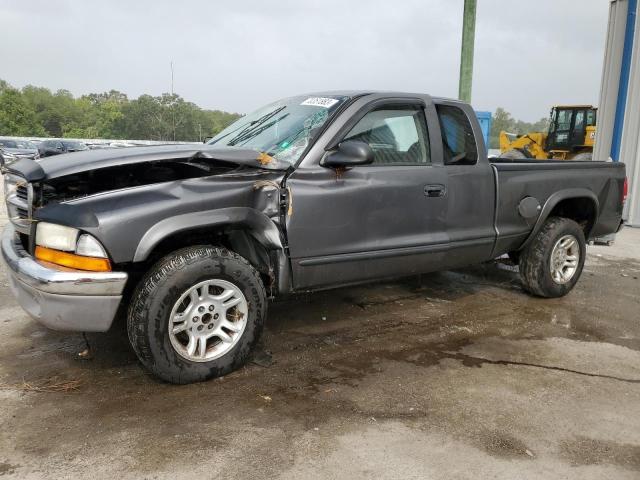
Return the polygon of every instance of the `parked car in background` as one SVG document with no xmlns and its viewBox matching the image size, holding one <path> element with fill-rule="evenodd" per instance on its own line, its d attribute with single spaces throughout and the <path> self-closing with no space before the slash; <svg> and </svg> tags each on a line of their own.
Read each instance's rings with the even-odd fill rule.
<svg viewBox="0 0 640 480">
<path fill-rule="evenodd" d="M 122 141 L 118 141 L 120 142 L 112 142 L 109 144 L 110 148 L 123 148 L 141 146 L 145 146 L 143 145 L 142 145 L 130 142 Z"/>
<path fill-rule="evenodd" d="M 33 142 L 26 140 L 18 140 L 6 138 L 0 138 L 0 147 L 5 154 L 9 154 L 18 158 L 19 159 L 23 158 L 36 159 L 40 156 L 37 146 Z"/>
<path fill-rule="evenodd" d="M 112 148 L 110 144 L 108 143 L 87 143 L 87 147 L 91 150 L 95 150 Z"/>
<path fill-rule="evenodd" d="M 60 154 L 88 150 L 88 146 L 83 142 L 67 140 L 52 139 L 50 140 L 45 140 L 41 142 L 38 149 L 41 157 L 45 157 Z"/>
<path fill-rule="evenodd" d="M 6 151 L 0 146 L 0 163 L 1 163 L 9 164 L 19 159 L 16 156 L 11 153 Z"/>
</svg>

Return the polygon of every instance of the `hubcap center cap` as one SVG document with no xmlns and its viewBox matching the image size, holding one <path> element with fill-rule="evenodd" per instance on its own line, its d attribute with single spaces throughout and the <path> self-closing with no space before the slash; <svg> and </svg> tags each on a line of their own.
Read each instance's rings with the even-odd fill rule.
<svg viewBox="0 0 640 480">
<path fill-rule="evenodd" d="M 248 304 L 241 290 L 231 282 L 216 279 L 201 282 L 185 291 L 175 303 L 169 319 L 169 332 L 171 344 L 177 353 L 188 360 L 196 362 L 206 362 L 222 356 L 235 346 L 242 335 L 247 324 Z"/>
<path fill-rule="evenodd" d="M 550 257 L 551 277 L 555 283 L 562 284 L 568 283 L 573 277 L 578 269 L 580 257 L 580 245 L 576 237 L 572 235 L 563 235 L 555 244 Z"/>
<path fill-rule="evenodd" d="M 199 316 L 193 317 L 190 330 L 195 336 L 202 337 L 207 337 L 211 335 L 212 331 L 220 327 L 221 323 L 221 317 L 214 311 L 222 309 L 220 306 L 213 303 L 202 303 L 200 307 L 196 310 L 199 312 L 206 312 Z"/>
</svg>

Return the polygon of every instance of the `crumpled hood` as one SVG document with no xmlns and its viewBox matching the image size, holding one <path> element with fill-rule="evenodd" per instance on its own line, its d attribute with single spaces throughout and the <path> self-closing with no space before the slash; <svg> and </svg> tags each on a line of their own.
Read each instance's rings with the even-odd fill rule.
<svg viewBox="0 0 640 480">
<path fill-rule="evenodd" d="M 165 160 L 186 160 L 190 158 L 207 158 L 239 165 L 272 170 L 286 170 L 291 166 L 287 163 L 279 162 L 271 156 L 256 150 L 231 147 L 219 147 L 214 145 L 192 144 L 185 145 L 167 145 L 113 149 L 90 150 L 52 156 L 35 161 L 28 159 L 22 159 L 7 165 L 3 168 L 11 173 L 18 174 L 30 182 L 52 179 L 98 169 L 122 165 Z"/>
</svg>

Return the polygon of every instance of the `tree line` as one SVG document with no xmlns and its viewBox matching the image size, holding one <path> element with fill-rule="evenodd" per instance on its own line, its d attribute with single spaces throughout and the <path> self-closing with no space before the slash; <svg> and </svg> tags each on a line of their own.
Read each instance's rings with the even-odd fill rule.
<svg viewBox="0 0 640 480">
<path fill-rule="evenodd" d="M 205 137 L 212 136 L 241 116 L 235 113 L 203 109 L 175 94 L 165 93 L 159 96 L 143 95 L 131 100 L 125 93 L 114 90 L 75 97 L 67 90 L 52 92 L 46 88 L 29 85 L 21 89 L 14 88 L 0 78 L 0 135 L 7 136 L 89 138 L 149 140 L 203 141 Z M 514 119 L 509 112 L 500 107 L 494 112 L 490 138 L 490 148 L 499 148 L 499 134 L 501 130 L 519 134 L 547 130 L 549 120 L 545 118 L 533 123 Z"/>
<path fill-rule="evenodd" d="M 114 90 L 103 93 L 95 93 L 75 97 L 67 90 L 52 92 L 46 88 L 29 85 L 21 89 L 14 88 L 5 81 L 0 79 L 0 136 L 15 136 L 152 140 L 203 141 L 205 137 L 212 136 L 238 118 L 239 114 L 215 110 L 202 109 L 193 103 L 186 101 L 179 95 L 166 93 L 159 96 L 143 95 L 130 100 L 125 93 Z"/>
<path fill-rule="evenodd" d="M 489 141 L 489 148 L 495 149 L 499 149 L 499 135 L 501 131 L 505 131 L 522 135 L 526 133 L 537 132 L 546 132 L 549 125 L 549 118 L 544 118 L 532 123 L 514 119 L 509 112 L 500 107 L 498 107 L 493 115 Z"/>
</svg>

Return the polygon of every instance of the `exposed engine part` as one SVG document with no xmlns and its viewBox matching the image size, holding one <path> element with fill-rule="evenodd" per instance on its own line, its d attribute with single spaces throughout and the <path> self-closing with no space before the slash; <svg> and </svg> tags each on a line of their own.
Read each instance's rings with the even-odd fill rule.
<svg viewBox="0 0 640 480">
<path fill-rule="evenodd" d="M 189 161 L 163 161 L 124 165 L 99 169 L 53 179 L 42 184 L 37 202 L 39 206 L 43 206 L 53 201 L 66 201 L 103 192 L 170 181 L 187 179 L 227 173 L 241 168 L 234 164 L 207 159 L 197 159 Z"/>
</svg>

